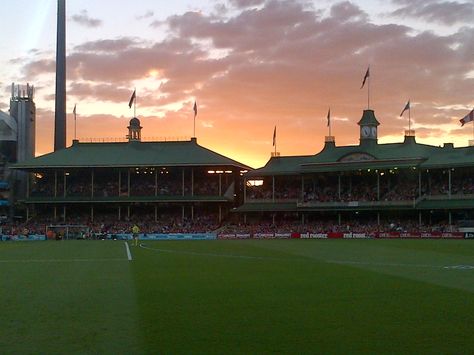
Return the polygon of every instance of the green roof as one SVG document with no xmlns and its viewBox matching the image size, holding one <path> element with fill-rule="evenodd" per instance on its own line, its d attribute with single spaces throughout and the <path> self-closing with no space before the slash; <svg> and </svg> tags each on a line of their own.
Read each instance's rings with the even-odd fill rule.
<svg viewBox="0 0 474 355">
<path fill-rule="evenodd" d="M 194 137 L 189 141 L 151 142 L 141 142 L 137 141 L 114 143 L 82 143 L 76 142 L 70 147 L 16 164 L 11 167 L 20 169 L 78 167 L 128 167 L 151 166 L 232 166 L 247 170 L 252 168 L 199 145 Z"/>
<path fill-rule="evenodd" d="M 375 144 L 363 144 L 351 146 L 337 146 L 332 142 L 326 144 L 322 151 L 317 154 L 310 156 L 272 157 L 264 167 L 251 171 L 246 175 L 250 176 L 295 175 L 305 173 L 353 171 L 363 169 L 375 169 L 408 168 L 413 167 L 430 169 L 439 168 L 474 167 L 474 147 L 454 148 L 451 143 L 441 147 L 416 143 L 415 137 L 405 137 L 405 141 L 401 143 Z"/>
</svg>

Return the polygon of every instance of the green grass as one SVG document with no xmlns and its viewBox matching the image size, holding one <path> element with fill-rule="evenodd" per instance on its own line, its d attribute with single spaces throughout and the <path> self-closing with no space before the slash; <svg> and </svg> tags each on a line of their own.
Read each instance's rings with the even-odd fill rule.
<svg viewBox="0 0 474 355">
<path fill-rule="evenodd" d="M 465 354 L 474 353 L 474 269 L 461 270 L 443 268 L 454 265 L 474 265 L 474 242 L 461 240 L 286 240 L 256 241 L 204 241 L 148 242 L 145 248 L 131 247 L 134 261 L 127 261 L 124 243 L 116 241 L 11 242 L 0 243 L 0 348 L 2 354 L 62 354 L 66 353 L 163 354 L 351 354 L 360 353 Z"/>
</svg>

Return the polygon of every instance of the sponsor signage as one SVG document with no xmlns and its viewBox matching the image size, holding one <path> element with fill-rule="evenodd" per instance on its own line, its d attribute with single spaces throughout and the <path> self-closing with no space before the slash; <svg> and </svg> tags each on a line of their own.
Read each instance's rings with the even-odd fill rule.
<svg viewBox="0 0 474 355">
<path fill-rule="evenodd" d="M 328 238 L 328 234 L 326 233 L 302 233 L 300 236 L 301 239 L 324 239 Z"/>
<path fill-rule="evenodd" d="M 343 238 L 348 239 L 363 239 L 370 238 L 370 236 L 365 233 L 349 232 L 351 233 L 345 233 L 343 234 Z"/>
<path fill-rule="evenodd" d="M 236 234 L 219 234 L 218 237 L 218 239 L 234 239 L 236 238 Z"/>
<path fill-rule="evenodd" d="M 291 237 L 291 233 L 275 233 L 275 238 L 284 239 L 289 238 Z"/>
<path fill-rule="evenodd" d="M 474 232 L 468 232 L 464 233 L 464 238 L 467 239 L 474 239 Z"/>
<path fill-rule="evenodd" d="M 441 238 L 450 239 L 461 239 L 465 237 L 463 232 L 445 232 L 445 233 L 441 233 Z"/>
<path fill-rule="evenodd" d="M 378 233 L 377 237 L 380 238 L 400 238 L 400 233 L 396 232 L 380 232 L 382 233 Z"/>
<path fill-rule="evenodd" d="M 254 238 L 261 239 L 273 239 L 275 237 L 274 233 L 255 233 L 254 236 Z"/>
</svg>

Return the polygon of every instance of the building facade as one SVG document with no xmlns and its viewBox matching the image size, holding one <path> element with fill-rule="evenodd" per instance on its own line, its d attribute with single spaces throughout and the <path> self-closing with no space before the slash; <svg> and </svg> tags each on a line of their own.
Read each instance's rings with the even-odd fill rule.
<svg viewBox="0 0 474 355">
<path fill-rule="evenodd" d="M 451 225 L 474 219 L 474 147 L 455 148 L 451 142 L 440 146 L 434 146 L 417 143 L 413 131 L 406 132 L 403 143 L 378 144 L 378 123 L 373 110 L 365 110 L 359 123 L 360 144 L 352 146 L 336 146 L 334 137 L 327 137 L 323 150 L 315 155 L 303 156 L 272 157 L 264 167 L 249 172 L 245 177 L 244 204 L 235 210 L 244 220 L 264 218 L 273 222 L 284 217 L 298 219 L 301 223 L 331 221 L 336 224 L 352 223 L 386 225 L 401 220 L 420 225 L 431 225 L 437 223 Z"/>
</svg>

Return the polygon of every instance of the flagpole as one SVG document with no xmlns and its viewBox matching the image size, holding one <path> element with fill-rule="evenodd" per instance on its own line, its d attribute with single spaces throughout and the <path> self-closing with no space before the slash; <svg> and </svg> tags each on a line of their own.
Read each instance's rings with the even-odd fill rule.
<svg viewBox="0 0 474 355">
<path fill-rule="evenodd" d="M 329 107 L 328 114 L 328 122 L 329 132 L 329 136 L 331 136 L 331 126 L 330 113 L 330 109 Z"/>
<path fill-rule="evenodd" d="M 276 127 L 275 125 L 273 136 L 273 141 L 274 151 L 274 155 L 276 158 L 277 146 L 276 141 L 277 143 L 276 136 Z"/>
<path fill-rule="evenodd" d="M 76 134 L 77 130 L 77 123 L 76 108 L 74 111 L 74 140 L 78 139 L 77 138 Z"/>
<path fill-rule="evenodd" d="M 411 135 L 411 104 L 410 104 L 408 109 L 409 111 L 409 135 Z M 409 101 L 410 103 L 410 100 Z"/>
<path fill-rule="evenodd" d="M 368 80 L 368 93 L 367 104 L 368 102 L 367 108 L 369 111 L 370 107 L 370 80 L 371 82 L 370 73 L 370 65 L 368 71 L 369 71 Z"/>
<path fill-rule="evenodd" d="M 136 103 L 137 99 L 136 92 L 136 86 L 134 89 L 135 94 L 134 103 L 134 117 L 136 117 Z"/>
</svg>

